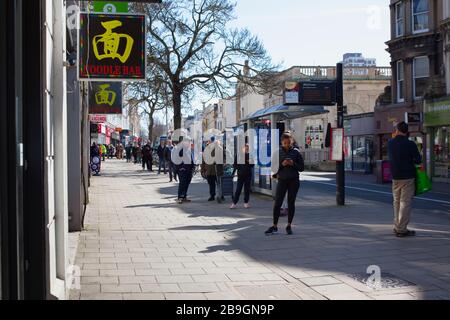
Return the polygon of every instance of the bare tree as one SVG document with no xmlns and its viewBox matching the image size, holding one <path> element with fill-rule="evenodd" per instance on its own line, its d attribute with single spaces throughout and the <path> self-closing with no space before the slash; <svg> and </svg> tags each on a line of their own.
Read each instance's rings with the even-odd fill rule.
<svg viewBox="0 0 450 320">
<path fill-rule="evenodd" d="M 148 79 L 144 82 L 135 82 L 126 84 L 126 92 L 129 99 L 127 104 L 129 108 L 135 108 L 142 115 L 148 119 L 149 140 L 153 141 L 155 137 L 153 135 L 155 125 L 155 114 L 159 111 L 163 110 L 171 105 L 168 98 L 169 94 L 167 86 L 167 82 L 164 78 L 164 74 L 161 74 L 156 68 L 148 68 L 152 70 L 147 71 Z"/>
<path fill-rule="evenodd" d="M 229 0 L 165 0 L 162 5 L 155 5 L 135 4 L 133 9 L 148 14 L 148 32 L 149 63 L 153 64 L 165 73 L 168 87 L 170 88 L 172 104 L 174 112 L 174 123 L 176 129 L 181 127 L 182 115 L 182 97 L 193 89 L 200 89 L 214 96 L 227 97 L 236 85 L 237 81 L 245 83 L 252 87 L 265 88 L 266 82 L 278 67 L 273 65 L 261 41 L 246 29 L 229 28 L 227 24 L 234 19 L 235 3 Z M 249 71 L 244 78 L 241 74 L 241 70 L 247 65 Z"/>
</svg>

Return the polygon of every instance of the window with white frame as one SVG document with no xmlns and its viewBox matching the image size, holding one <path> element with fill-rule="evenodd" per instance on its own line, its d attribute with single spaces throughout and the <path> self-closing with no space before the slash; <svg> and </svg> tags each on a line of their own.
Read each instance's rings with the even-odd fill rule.
<svg viewBox="0 0 450 320">
<path fill-rule="evenodd" d="M 396 37 L 399 37 L 404 35 L 404 4 L 402 0 L 395 5 L 396 25 Z"/>
<path fill-rule="evenodd" d="M 444 0 L 443 3 L 444 1 L 443 14 L 443 19 L 447 19 L 450 18 L 450 0 Z"/>
<path fill-rule="evenodd" d="M 429 27 L 429 0 L 412 0 L 412 22 L 413 32 L 416 33 L 424 32 L 428 31 Z"/>
<path fill-rule="evenodd" d="M 429 58 L 426 56 L 414 58 L 413 63 L 413 82 L 414 98 L 422 98 L 425 94 L 425 92 L 428 81 L 430 74 Z"/>
<path fill-rule="evenodd" d="M 397 64 L 397 102 L 404 102 L 404 65 L 403 61 L 398 61 Z"/>
</svg>

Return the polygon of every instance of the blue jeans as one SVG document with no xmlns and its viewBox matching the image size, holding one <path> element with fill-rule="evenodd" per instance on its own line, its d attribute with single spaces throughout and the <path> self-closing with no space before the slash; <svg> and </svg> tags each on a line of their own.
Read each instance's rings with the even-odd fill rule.
<svg viewBox="0 0 450 320">
<path fill-rule="evenodd" d="M 166 162 L 164 158 L 159 158 L 159 168 L 158 173 L 160 174 L 161 172 L 162 167 L 164 170 L 164 174 L 166 174 L 167 173 Z"/>
<path fill-rule="evenodd" d="M 192 180 L 192 173 L 186 170 L 180 170 L 178 173 L 179 182 L 178 195 L 178 199 L 186 199 L 187 197 L 189 187 Z"/>
</svg>

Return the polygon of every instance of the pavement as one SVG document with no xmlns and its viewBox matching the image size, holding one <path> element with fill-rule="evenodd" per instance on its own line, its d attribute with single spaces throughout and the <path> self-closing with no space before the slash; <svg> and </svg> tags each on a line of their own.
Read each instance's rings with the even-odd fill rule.
<svg viewBox="0 0 450 320">
<path fill-rule="evenodd" d="M 388 194 L 365 191 L 378 188 L 366 185 L 363 190 L 348 189 L 347 207 L 336 207 L 332 177 L 320 177 L 313 173 L 305 173 L 299 195 L 293 237 L 281 233 L 277 236 L 265 237 L 264 232 L 271 224 L 272 198 L 256 195 L 252 196 L 252 209 L 228 210 L 229 203 L 221 204 L 206 202 L 208 197 L 207 184 L 198 177 L 194 179 L 190 194 L 193 203 L 178 205 L 174 202 L 177 184 L 168 182 L 167 176 L 144 172 L 138 166 L 111 159 L 104 164 L 102 177 L 93 177 L 90 192 L 91 203 L 88 207 L 84 231 L 73 239 L 78 239 L 75 265 L 81 269 L 80 288 L 71 291 L 70 299 L 121 300 L 243 300 L 359 300 L 372 299 L 393 300 L 450 299 L 450 210 L 447 204 L 418 200 L 411 227 L 419 232 L 417 238 L 399 239 L 392 235 L 392 210 Z"/>
</svg>

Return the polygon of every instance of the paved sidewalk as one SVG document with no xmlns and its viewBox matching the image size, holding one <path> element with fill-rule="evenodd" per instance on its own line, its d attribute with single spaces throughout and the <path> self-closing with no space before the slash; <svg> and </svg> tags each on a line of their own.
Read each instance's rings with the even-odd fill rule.
<svg viewBox="0 0 450 320">
<path fill-rule="evenodd" d="M 346 208 L 335 207 L 335 195 L 302 188 L 298 203 L 298 214 L 296 218 L 295 235 L 290 237 L 283 234 L 267 238 L 262 234 L 271 223 L 272 199 L 253 195 L 253 209 L 230 211 L 227 204 L 207 203 L 207 185 L 197 178 L 191 189 L 192 204 L 175 205 L 176 184 L 168 183 L 168 177 L 140 171 L 138 166 L 117 161 L 107 161 L 103 167 L 103 176 L 92 179 L 91 199 L 86 218 L 86 230 L 80 234 L 76 264 L 81 267 L 81 290 L 71 291 L 71 299 L 450 299 L 450 215 L 418 210 L 414 212 L 412 227 L 418 230 L 420 236 L 412 239 L 398 239 L 392 236 L 392 209 L 385 204 L 351 198 Z M 382 270 L 381 288 L 373 289 L 364 283 L 369 265 Z"/>
</svg>

